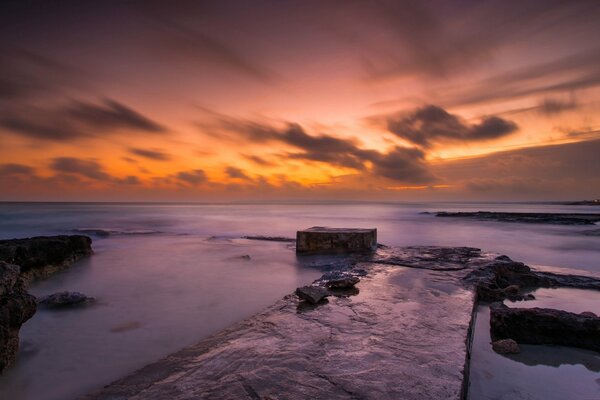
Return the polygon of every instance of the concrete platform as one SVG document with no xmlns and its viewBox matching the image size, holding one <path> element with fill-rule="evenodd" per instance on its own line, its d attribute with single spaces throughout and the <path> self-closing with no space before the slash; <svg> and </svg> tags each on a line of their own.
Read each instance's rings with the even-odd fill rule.
<svg viewBox="0 0 600 400">
<path fill-rule="evenodd" d="M 297 232 L 296 248 L 297 254 L 316 254 L 339 253 L 367 253 L 377 250 L 377 229 L 334 228 L 324 227 L 313 227 L 308 229 Z"/>
</svg>

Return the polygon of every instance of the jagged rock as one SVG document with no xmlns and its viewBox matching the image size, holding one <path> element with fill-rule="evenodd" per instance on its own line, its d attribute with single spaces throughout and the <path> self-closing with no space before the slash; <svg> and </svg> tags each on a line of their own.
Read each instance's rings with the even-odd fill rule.
<svg viewBox="0 0 600 400">
<path fill-rule="evenodd" d="M 327 297 L 331 295 L 329 291 L 323 287 L 317 286 L 305 286 L 297 288 L 295 292 L 298 297 L 302 300 L 306 301 L 311 304 L 317 304 L 323 300 Z"/>
<path fill-rule="evenodd" d="M 80 235 L 72 235 L 68 236 L 35 237 L 24 239 L 0 240 L 0 260 L 20 266 L 20 272 L 23 278 L 27 281 L 34 279 L 46 277 L 56 272 L 66 268 L 74 262 L 85 256 L 92 254 L 91 244 L 92 242 L 89 237 Z"/>
<path fill-rule="evenodd" d="M 584 348 L 600 352 L 600 317 L 572 313 L 560 310 L 541 308 L 510 308 L 501 303 L 494 303 L 490 308 L 490 315 L 491 335 L 493 340 L 512 339 L 519 343 L 538 344 L 550 344 Z"/>
<path fill-rule="evenodd" d="M 82 293 L 78 292 L 74 292 L 64 291 L 45 296 L 38 299 L 38 304 L 47 308 L 63 308 L 77 306 L 82 306 L 87 305 L 96 300 L 92 297 L 89 297 Z"/>
<path fill-rule="evenodd" d="M 492 342 L 492 347 L 494 351 L 500 354 L 519 354 L 520 350 L 518 343 L 512 339 L 503 339 Z"/>
<path fill-rule="evenodd" d="M 479 301 L 486 301 L 490 302 L 503 300 L 507 298 L 514 301 L 519 300 L 532 300 L 533 295 L 521 293 L 522 291 L 542 287 L 570 287 L 600 290 L 600 279 L 591 277 L 572 275 L 565 275 L 535 271 L 523 263 L 510 260 L 510 258 L 502 256 L 472 271 L 464 277 L 465 282 L 475 285 Z"/>
<path fill-rule="evenodd" d="M 361 280 L 357 277 L 352 276 L 346 277 L 334 280 L 331 280 L 326 283 L 326 287 L 333 290 L 341 290 L 354 288 L 354 286 Z"/>
<path fill-rule="evenodd" d="M 19 274 L 19 267 L 0 260 L 0 372 L 14 362 L 18 350 L 19 342 L 19 330 L 22 324 L 33 316 L 36 310 L 36 304 L 35 297 L 26 292 L 24 281 Z"/>
</svg>

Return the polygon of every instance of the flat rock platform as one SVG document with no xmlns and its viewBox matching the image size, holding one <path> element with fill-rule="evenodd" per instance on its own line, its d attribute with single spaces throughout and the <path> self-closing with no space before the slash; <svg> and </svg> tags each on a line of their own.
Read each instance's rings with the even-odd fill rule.
<svg viewBox="0 0 600 400">
<path fill-rule="evenodd" d="M 288 295 L 261 313 L 230 328 L 148 366 L 83 398 L 88 400 L 111 399 L 357 399 L 462 399 L 464 392 L 471 322 L 475 300 L 475 292 L 464 286 L 461 280 L 468 271 L 491 258 L 472 248 L 415 248 L 380 250 L 375 257 L 350 257 L 345 260 L 349 268 L 343 273 L 361 275 L 355 295 L 332 296 L 323 304 L 309 305 L 299 301 L 296 295 Z"/>
</svg>

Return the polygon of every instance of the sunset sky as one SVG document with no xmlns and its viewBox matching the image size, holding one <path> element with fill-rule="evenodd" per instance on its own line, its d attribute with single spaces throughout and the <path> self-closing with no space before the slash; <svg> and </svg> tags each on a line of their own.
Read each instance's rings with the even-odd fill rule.
<svg viewBox="0 0 600 400">
<path fill-rule="evenodd" d="M 229 201 L 262 200 L 552 200 L 600 198 L 600 1 L 280 1 L 43 1 L 17 0 L 0 2 L 0 200 Z"/>
</svg>

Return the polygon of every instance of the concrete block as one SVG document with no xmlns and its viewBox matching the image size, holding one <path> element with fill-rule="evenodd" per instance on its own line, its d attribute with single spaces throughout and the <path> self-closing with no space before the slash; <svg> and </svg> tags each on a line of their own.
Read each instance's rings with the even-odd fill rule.
<svg viewBox="0 0 600 400">
<path fill-rule="evenodd" d="M 377 229 L 336 228 L 320 227 L 314 227 L 297 232 L 296 251 L 300 254 L 341 253 L 347 253 L 370 252 L 376 250 L 377 246 Z"/>
</svg>

